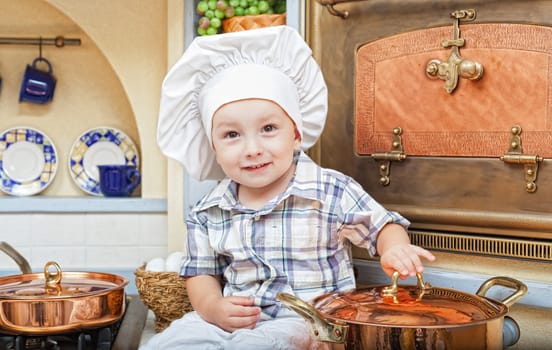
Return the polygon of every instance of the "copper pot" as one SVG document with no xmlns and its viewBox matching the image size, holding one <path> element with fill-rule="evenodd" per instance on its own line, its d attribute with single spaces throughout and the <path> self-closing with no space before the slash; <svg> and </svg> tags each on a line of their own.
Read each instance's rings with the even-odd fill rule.
<svg viewBox="0 0 552 350">
<path fill-rule="evenodd" d="M 519 338 L 519 325 L 506 315 L 510 306 L 527 293 L 527 288 L 522 282 L 506 277 L 494 277 L 483 283 L 475 295 L 451 289 L 432 287 L 428 282 L 424 283 L 421 274 L 417 274 L 417 285 L 398 285 L 399 273 L 394 273 L 391 286 L 377 286 L 360 289 L 345 293 L 332 293 L 321 296 L 313 300 L 312 305 L 289 294 L 279 293 L 277 298 L 308 321 L 314 338 L 323 342 L 343 343 L 346 350 L 367 350 L 376 349 L 411 350 L 478 349 L 485 350 L 494 349 L 498 350 L 515 343 Z M 485 297 L 485 293 L 494 285 L 515 289 L 513 294 L 501 301 Z"/>
<path fill-rule="evenodd" d="M 58 264 L 54 262 L 49 262 L 45 265 L 43 273 L 25 273 L 18 275 L 0 277 L 0 333 L 10 334 L 43 335 L 103 327 L 119 320 L 124 313 L 126 304 L 124 288 L 129 282 L 127 278 L 114 274 L 91 272 L 62 272 Z M 8 255 L 12 256 L 20 254 L 10 250 L 10 246 L 2 242 L 0 250 L 9 251 Z M 17 264 L 21 264 L 21 256 Z"/>
</svg>

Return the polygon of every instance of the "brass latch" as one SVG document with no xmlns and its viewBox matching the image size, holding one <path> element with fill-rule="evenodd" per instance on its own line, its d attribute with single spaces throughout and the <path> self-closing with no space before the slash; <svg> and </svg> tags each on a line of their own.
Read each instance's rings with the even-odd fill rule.
<svg viewBox="0 0 552 350">
<path fill-rule="evenodd" d="M 522 128 L 518 125 L 514 125 L 511 129 L 512 136 L 509 148 L 507 153 L 499 158 L 506 163 L 513 164 L 524 164 L 525 178 L 526 183 L 525 187 L 526 191 L 532 193 L 537 190 L 536 180 L 539 162 L 543 162 L 543 157 L 536 155 L 529 155 L 523 154 L 521 136 Z"/>
<path fill-rule="evenodd" d="M 392 129 L 393 135 L 392 146 L 391 152 L 377 152 L 370 155 L 375 160 L 380 160 L 379 173 L 380 171 L 380 177 L 379 181 L 382 186 L 387 186 L 390 182 L 390 177 L 389 179 L 391 161 L 400 161 L 405 160 L 407 156 L 403 153 L 402 136 L 402 129 L 398 126 Z"/>
<path fill-rule="evenodd" d="M 437 59 L 430 60 L 426 66 L 426 75 L 431 78 L 439 78 L 445 81 L 445 89 L 448 93 L 452 93 L 457 86 L 459 77 L 465 78 L 471 80 L 480 80 L 483 74 L 483 66 L 478 62 L 470 60 L 464 59 L 460 56 L 459 48 L 465 45 L 465 40 L 460 37 L 459 21 L 473 21 L 476 16 L 476 12 L 472 8 L 467 10 L 459 10 L 450 14 L 455 20 L 453 27 L 453 38 L 442 40 L 441 45 L 446 48 L 452 47 L 451 54 L 445 63 Z"/>
</svg>

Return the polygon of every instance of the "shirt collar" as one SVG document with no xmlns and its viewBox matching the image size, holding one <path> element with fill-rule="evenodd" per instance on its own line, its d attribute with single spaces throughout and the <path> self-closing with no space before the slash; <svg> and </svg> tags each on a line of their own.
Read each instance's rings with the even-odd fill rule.
<svg viewBox="0 0 552 350">
<path fill-rule="evenodd" d="M 271 207 L 275 206 L 283 200 L 291 196 L 295 196 L 318 201 L 324 201 L 325 192 L 322 183 L 322 169 L 307 155 L 302 150 L 295 154 L 295 159 L 297 166 L 293 177 L 288 187 L 277 199 Z M 244 209 L 238 201 L 236 188 L 237 184 L 226 176 L 197 206 L 193 211 L 201 211 L 214 206 L 217 206 L 225 210 L 240 209 Z"/>
</svg>

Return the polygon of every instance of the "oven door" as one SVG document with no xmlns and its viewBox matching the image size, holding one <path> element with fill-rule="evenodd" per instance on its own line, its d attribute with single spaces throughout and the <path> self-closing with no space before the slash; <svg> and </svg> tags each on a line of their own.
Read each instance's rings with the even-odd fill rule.
<svg viewBox="0 0 552 350">
<path fill-rule="evenodd" d="M 398 210 L 411 220 L 413 229 L 482 234 L 489 237 L 520 239 L 544 244 L 544 248 L 518 256 L 512 251 L 514 257 L 552 262 L 549 249 L 552 238 L 552 211 L 548 202 L 552 192 L 552 123 L 551 48 L 546 44 L 552 41 L 552 4 L 544 1 L 445 1 L 398 1 L 377 0 L 373 1 L 339 1 L 333 8 L 349 15 L 344 19 L 334 15 L 320 4 L 332 1 L 311 2 L 307 34 L 315 56 L 321 65 L 329 88 L 329 110 L 327 124 L 318 147 L 311 153 L 323 166 L 337 169 L 357 179 L 376 199 L 389 208 Z M 474 12 L 470 19 L 462 15 L 464 9 Z M 443 74 L 432 74 L 436 70 Z"/>
</svg>

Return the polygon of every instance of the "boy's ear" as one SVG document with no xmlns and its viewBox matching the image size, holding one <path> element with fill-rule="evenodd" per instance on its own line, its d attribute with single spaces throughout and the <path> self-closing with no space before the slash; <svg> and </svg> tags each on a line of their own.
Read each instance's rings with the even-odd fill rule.
<svg viewBox="0 0 552 350">
<path fill-rule="evenodd" d="M 296 150 L 300 150 L 301 148 L 301 136 L 297 128 L 294 129 L 295 136 L 294 141 Z"/>
</svg>

